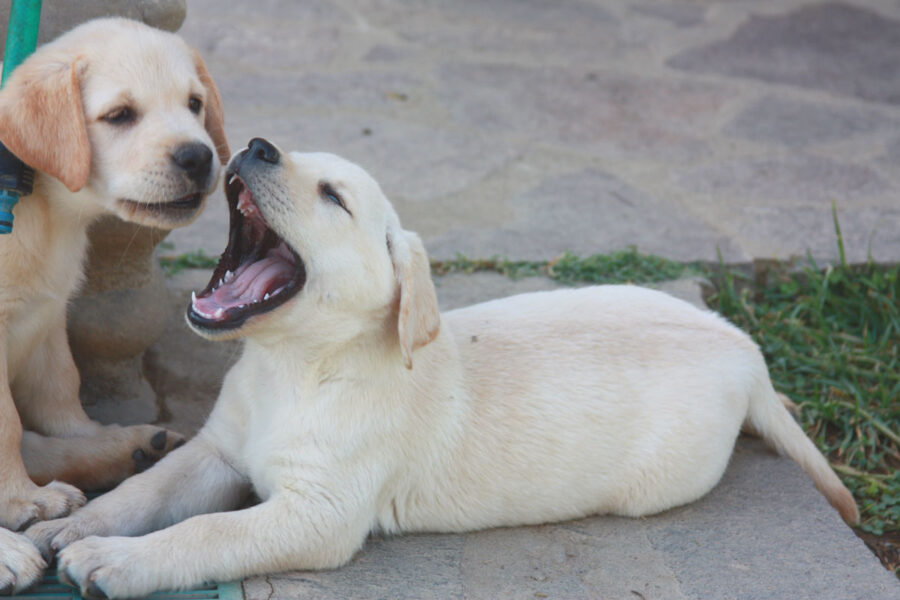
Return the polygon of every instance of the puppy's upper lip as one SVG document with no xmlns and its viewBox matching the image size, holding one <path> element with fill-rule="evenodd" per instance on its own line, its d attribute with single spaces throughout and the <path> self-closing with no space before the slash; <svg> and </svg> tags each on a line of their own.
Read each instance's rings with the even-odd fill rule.
<svg viewBox="0 0 900 600">
<path fill-rule="evenodd" d="M 208 329 L 234 329 L 240 327 L 248 317 L 271 310 L 287 301 L 302 288 L 306 280 L 306 271 L 300 256 L 268 225 L 249 188 L 233 170 L 228 170 L 225 187 L 231 214 L 229 241 L 209 284 L 199 295 L 195 294 L 188 310 L 188 319 L 196 325 Z"/>
<path fill-rule="evenodd" d="M 237 175 L 243 160 L 250 148 L 245 148 L 234 156 L 226 167 L 226 172 L 225 176 L 226 186 L 231 183 L 232 176 Z"/>
</svg>

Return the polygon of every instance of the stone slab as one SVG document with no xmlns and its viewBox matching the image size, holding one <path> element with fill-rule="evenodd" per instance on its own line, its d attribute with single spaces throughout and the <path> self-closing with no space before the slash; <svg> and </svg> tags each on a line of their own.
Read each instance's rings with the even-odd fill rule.
<svg viewBox="0 0 900 600">
<path fill-rule="evenodd" d="M 706 225 L 702 220 L 680 206 L 660 201 L 606 172 L 591 169 L 547 179 L 535 187 L 503 200 L 510 215 L 501 225 L 483 224 L 474 219 L 460 224 L 443 234 L 427 238 L 426 247 L 437 257 L 452 257 L 458 252 L 469 257 L 514 257 L 521 260 L 551 258 L 568 251 L 583 256 L 614 251 L 628 246 L 636 239 L 635 231 L 654 231 L 652 238 L 644 238 L 638 250 L 644 253 L 665 255 L 675 259 L 689 260 L 704 249 L 719 246 L 729 253 L 729 240 Z"/>
<path fill-rule="evenodd" d="M 900 39 L 900 21 L 888 17 L 875 10 L 838 2 L 821 2 L 772 16 L 752 15 L 727 39 L 687 50 L 671 59 L 667 64 L 679 69 L 755 79 L 823 90 L 829 93 L 891 104 L 900 104 L 900 80 L 896 76 L 900 68 L 900 57 L 896 52 Z"/>
<path fill-rule="evenodd" d="M 701 4 L 686 2 L 666 2 L 664 3 L 652 3 L 638 4 L 629 8 L 630 12 L 666 21 L 678 27 L 691 27 L 703 23 L 707 7 Z"/>
<path fill-rule="evenodd" d="M 697 159 L 704 155 L 705 148 L 698 135 L 713 123 L 732 93 L 730 89 L 716 84 L 621 73 L 613 70 L 520 65 L 452 63 L 440 67 L 440 99 L 455 120 L 468 129 L 502 134 L 513 131 L 531 143 L 562 145 L 605 154 L 617 149 L 622 152 L 635 152 L 677 160 Z"/>
<path fill-rule="evenodd" d="M 900 124 L 880 111 L 867 108 L 823 105 L 822 103 L 768 95 L 750 105 L 725 127 L 724 132 L 729 135 L 759 142 L 767 142 L 797 148 L 866 136 L 888 129 L 900 130 Z"/>
<path fill-rule="evenodd" d="M 236 1 L 192 0 L 182 34 L 201 51 L 222 90 L 232 148 L 237 151 L 253 136 L 264 136 L 288 149 L 333 151 L 358 162 L 377 178 L 409 229 L 419 232 L 433 255 L 551 259 L 565 247 L 587 255 L 631 245 L 672 258 L 746 262 L 756 258 L 788 258 L 812 251 L 818 260 L 834 260 L 837 251 L 829 228 L 831 199 L 860 218 L 845 221 L 851 260 L 866 260 L 872 238 L 872 255 L 882 260 L 900 257 L 900 239 L 890 234 L 900 183 L 892 141 L 897 139 L 900 108 L 888 102 L 873 104 L 826 87 L 784 86 L 780 80 L 736 77 L 728 71 L 681 67 L 682 57 L 728 41 L 739 60 L 757 60 L 762 68 L 779 69 L 784 61 L 765 58 L 767 49 L 744 53 L 760 31 L 762 47 L 783 48 L 809 77 L 834 78 L 815 61 L 832 61 L 828 41 L 859 46 L 855 60 L 867 61 L 874 56 L 900 56 L 892 28 L 900 10 L 884 5 L 784 2 L 647 3 L 636 0 L 484 3 L 369 0 L 350 4 L 323 0 L 303 4 L 269 0 L 253 8 Z M 201 248 L 213 255 L 223 248 L 227 217 L 220 197 L 194 226 L 171 235 L 177 253 Z M 605 173 L 642 200 L 629 206 L 612 202 L 606 189 L 584 173 Z M 841 78 L 894 81 L 867 68 L 841 63 Z M 825 38 L 803 19 L 832 32 L 846 28 L 845 36 Z M 873 237 L 873 224 L 883 212 L 889 217 Z"/>
</svg>

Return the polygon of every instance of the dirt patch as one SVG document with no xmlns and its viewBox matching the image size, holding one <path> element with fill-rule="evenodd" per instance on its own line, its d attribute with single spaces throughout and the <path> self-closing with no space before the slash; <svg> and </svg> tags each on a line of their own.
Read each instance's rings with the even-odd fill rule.
<svg viewBox="0 0 900 600">
<path fill-rule="evenodd" d="M 884 566 L 900 578 L 900 531 L 886 533 L 880 536 L 856 530 L 854 530 L 858 537 L 862 539 L 873 553 L 877 556 Z"/>
</svg>

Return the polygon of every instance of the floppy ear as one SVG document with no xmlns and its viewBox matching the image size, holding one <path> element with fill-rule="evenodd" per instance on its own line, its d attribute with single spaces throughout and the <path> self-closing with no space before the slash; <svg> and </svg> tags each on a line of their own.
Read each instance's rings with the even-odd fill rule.
<svg viewBox="0 0 900 600">
<path fill-rule="evenodd" d="M 45 59 L 40 52 L 21 64 L 11 75 L 0 94 L 0 141 L 21 160 L 33 168 L 57 178 L 71 191 L 78 191 L 86 184 L 90 173 L 91 155 L 81 96 L 81 78 L 87 66 L 85 59 L 77 56 L 71 63 Z"/>
<path fill-rule="evenodd" d="M 400 292 L 400 298 L 398 316 L 398 333 L 404 364 L 408 370 L 412 368 L 412 355 L 413 351 L 433 341 L 440 330 L 440 318 L 434 285 L 431 278 L 429 261 L 421 240 L 415 233 L 401 230 L 394 232 L 388 231 L 388 246 Z"/>
<path fill-rule="evenodd" d="M 221 164 L 226 164 L 230 158 L 230 152 L 224 130 L 224 113 L 219 92 L 202 59 L 197 51 L 193 50 L 195 68 L 207 94 L 204 126 L 215 146 Z"/>
</svg>

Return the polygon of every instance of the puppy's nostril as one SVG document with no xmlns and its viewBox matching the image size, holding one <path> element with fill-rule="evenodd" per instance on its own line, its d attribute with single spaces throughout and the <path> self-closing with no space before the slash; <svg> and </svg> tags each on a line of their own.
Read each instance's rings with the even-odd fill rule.
<svg viewBox="0 0 900 600">
<path fill-rule="evenodd" d="M 249 154 L 253 157 L 272 164 L 277 164 L 280 160 L 280 152 L 271 143 L 264 139 L 260 138 L 253 138 L 248 145 Z"/>
<path fill-rule="evenodd" d="M 172 161 L 187 174 L 190 179 L 196 183 L 204 183 L 208 177 L 211 170 L 213 154 L 210 148 L 205 144 L 197 142 L 192 142 L 179 145 L 172 154 Z"/>
</svg>

